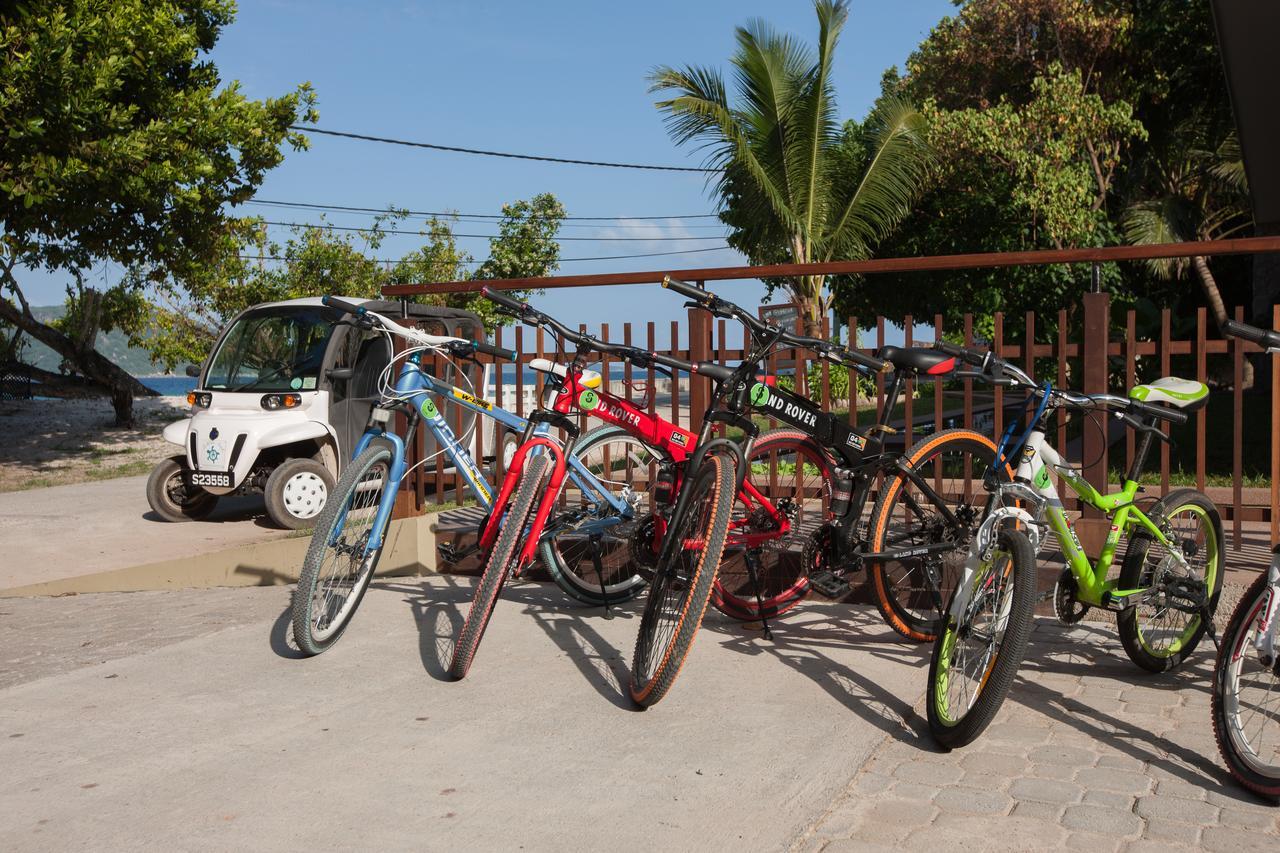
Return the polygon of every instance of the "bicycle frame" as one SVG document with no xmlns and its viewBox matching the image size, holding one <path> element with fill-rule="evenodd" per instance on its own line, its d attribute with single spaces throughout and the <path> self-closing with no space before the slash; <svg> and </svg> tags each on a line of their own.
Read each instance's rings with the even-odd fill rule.
<svg viewBox="0 0 1280 853">
<path fill-rule="evenodd" d="M 435 394 L 479 415 L 489 417 L 514 430 L 525 431 L 531 426 L 528 420 L 435 377 L 421 368 L 420 353 L 414 353 L 402 367 L 395 385 L 395 397 L 409 409 L 410 424 L 407 433 L 411 440 L 419 421 L 424 422 L 435 438 L 442 452 L 453 461 L 455 468 L 479 503 L 489 511 L 493 505 L 493 488 L 468 450 L 458 439 L 430 395 Z M 355 447 L 352 458 L 358 456 L 375 438 L 387 441 L 392 445 L 393 456 L 388 475 L 391 488 L 385 489 L 371 531 L 369 551 L 381 547 L 385 529 L 393 508 L 395 495 L 406 471 L 405 454 L 406 440 L 385 428 L 391 409 L 375 408 L 375 417 Z M 596 496 L 627 519 L 632 511 L 630 504 L 613 494 L 596 479 L 576 457 L 566 459 L 567 476 L 585 493 Z M 606 526 L 618 523 L 621 519 L 616 516 L 593 522 Z M 542 435 L 549 431 L 550 423 L 535 424 L 535 432 Z M 388 417 L 378 422 L 377 412 L 385 412 Z M 339 522 L 334 529 L 339 532 L 343 525 Z"/>
</svg>

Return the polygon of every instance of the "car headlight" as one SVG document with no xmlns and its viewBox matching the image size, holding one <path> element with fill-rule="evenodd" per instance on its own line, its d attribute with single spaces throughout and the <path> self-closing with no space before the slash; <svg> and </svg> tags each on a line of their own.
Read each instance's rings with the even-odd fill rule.
<svg viewBox="0 0 1280 853">
<path fill-rule="evenodd" d="M 212 395 L 210 392 L 200 392 L 192 390 L 187 396 L 187 400 L 188 404 L 196 408 L 210 408 Z"/>
<path fill-rule="evenodd" d="M 264 395 L 261 399 L 261 406 L 266 410 L 271 411 L 296 408 L 300 406 L 302 401 L 301 395 L 292 393 L 287 393 L 283 394 L 272 394 Z"/>
</svg>

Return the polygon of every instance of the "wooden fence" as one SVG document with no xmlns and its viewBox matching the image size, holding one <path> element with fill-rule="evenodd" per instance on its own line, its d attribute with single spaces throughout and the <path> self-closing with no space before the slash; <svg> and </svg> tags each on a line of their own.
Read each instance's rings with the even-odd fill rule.
<svg viewBox="0 0 1280 853">
<path fill-rule="evenodd" d="M 1245 406 L 1250 394 L 1241 389 L 1245 358 L 1261 348 L 1241 340 L 1216 338 L 1204 308 L 1197 310 L 1191 337 L 1174 338 L 1171 311 L 1161 312 L 1158 337 L 1139 340 L 1137 315 L 1131 309 L 1123 315 L 1123 335 L 1114 335 L 1108 294 L 1091 293 L 1074 316 L 1060 310 L 1049 322 L 1031 312 L 1020 318 L 994 314 L 990 346 L 1002 357 L 1022 365 L 1033 375 L 1052 380 L 1055 385 L 1092 392 L 1117 391 L 1170 373 L 1204 381 L 1224 376 L 1232 390 L 1218 393 L 1179 434 L 1191 432 L 1194 485 L 1206 491 L 1210 449 L 1231 440 L 1230 485 L 1207 488 L 1222 510 L 1234 549 L 1239 549 L 1245 522 L 1270 522 L 1272 543 L 1277 540 L 1280 475 L 1280 436 L 1272 427 L 1280 422 L 1280 365 L 1257 359 L 1257 383 L 1271 370 L 1268 416 L 1246 423 Z M 966 380 L 909 385 L 899 414 L 890 422 L 912 426 L 900 432 L 908 449 L 921 433 L 962 425 L 999 435 L 1025 395 Z M 602 338 L 692 360 L 735 362 L 743 358 L 746 332 L 738 323 L 715 319 L 701 310 L 689 309 L 687 323 L 670 322 L 668 347 L 657 347 L 658 325 L 606 324 L 586 330 Z M 622 362 L 613 392 L 696 431 L 712 391 L 705 377 L 685 377 L 659 404 L 655 390 L 663 378 L 652 370 Z M 542 393 L 541 375 L 527 376 L 525 368 L 535 357 L 557 359 L 556 343 L 544 330 L 519 327 L 498 329 L 492 342 L 519 352 L 512 377 L 506 377 L 500 363 L 494 366 L 492 390 L 498 404 L 524 415 Z M 831 365 L 822 359 L 812 363 L 805 352 L 782 351 L 770 358 L 769 373 L 792 373 L 799 389 L 829 410 L 847 410 L 851 425 L 870 425 L 884 404 L 885 379 L 879 376 L 872 399 L 859 400 L 832 393 Z M 1085 463 L 1088 480 L 1100 488 L 1121 463 L 1127 468 L 1136 447 L 1131 430 L 1120 440 L 1104 439 L 1108 427 L 1103 416 L 1093 415 L 1075 442 L 1074 461 Z M 398 513 L 422 512 L 431 502 L 464 501 L 465 485 L 447 469 L 446 460 L 438 456 L 407 476 Z M 1245 486 L 1243 447 L 1247 431 L 1250 437 L 1269 436 L 1269 486 Z M 932 318 L 933 336 L 914 340 L 917 318 L 905 318 L 905 345 L 926 345 L 945 336 L 974 345 L 974 317 L 965 314 L 961 328 L 946 328 L 940 316 Z M 1169 444 L 1160 443 L 1146 470 L 1159 473 L 1158 495 L 1170 491 L 1174 472 Z M 1208 434 L 1208 411 L 1227 405 L 1228 394 L 1232 408 L 1231 435 Z M 869 353 L 885 343 L 886 320 L 878 316 L 858 343 Z M 501 455 L 487 430 L 478 430 L 478 453 L 495 456 L 494 475 L 502 477 Z M 423 459 L 429 450 L 421 430 L 410 454 L 412 463 Z M 602 376 L 611 381 L 616 358 L 596 356 Z M 444 407 L 458 433 L 464 427 L 460 407 Z M 1065 435 L 1067 412 L 1057 413 L 1058 433 Z M 858 330 L 861 318 L 851 317 L 846 328 Z M 815 363 L 813 387 L 807 387 L 809 368 Z M 1280 329 L 1280 306 L 1275 307 L 1274 325 Z"/>
</svg>

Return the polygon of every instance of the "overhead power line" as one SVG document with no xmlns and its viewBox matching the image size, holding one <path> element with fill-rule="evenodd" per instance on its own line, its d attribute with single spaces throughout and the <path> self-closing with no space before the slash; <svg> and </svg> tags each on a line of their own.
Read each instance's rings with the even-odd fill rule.
<svg viewBox="0 0 1280 853">
<path fill-rule="evenodd" d="M 245 203 L 250 204 L 345 212 L 362 213 L 377 215 L 390 212 L 387 208 L 341 205 L 322 203 L 296 202 L 260 199 L 254 198 Z M 589 216 L 535 217 L 531 218 L 556 218 L 568 221 L 672 220 L 717 218 L 718 214 L 698 214 L 694 215 L 648 216 Z M 480 214 L 445 211 L 440 212 L 405 210 L 396 210 L 413 216 L 456 217 L 462 219 L 500 220 L 506 218 L 501 214 Z"/>
<path fill-rule="evenodd" d="M 663 252 L 605 256 L 561 258 L 557 259 L 557 263 L 564 263 L 615 260 L 689 254 L 728 250 L 730 247 L 725 246 Z M 283 261 L 291 260 L 288 256 L 268 255 L 252 255 L 242 254 L 237 257 L 243 260 L 260 260 Z M 393 264 L 398 263 L 399 259 L 368 258 L 368 260 L 381 264 Z M 477 265 L 484 262 L 477 260 L 463 262 L 464 264 Z"/>
<path fill-rule="evenodd" d="M 332 231 L 422 236 L 425 232 L 400 229 L 394 229 L 335 225 L 326 223 L 311 223 L 287 222 L 264 220 L 265 225 L 300 228 L 314 228 Z M 602 242 L 629 241 L 652 242 L 680 242 L 722 240 L 720 236 L 689 237 L 568 237 L 556 236 L 556 241 L 579 241 Z M 493 234 L 476 234 L 452 233 L 452 237 L 493 239 L 502 236 Z"/>
<path fill-rule="evenodd" d="M 713 168 L 640 164 L 600 161 L 511 153 L 411 141 L 347 132 L 335 131 L 294 125 L 289 128 L 295 131 L 387 144 L 485 156 L 578 165 L 638 170 L 705 173 L 715 173 L 723 170 Z"/>
</svg>

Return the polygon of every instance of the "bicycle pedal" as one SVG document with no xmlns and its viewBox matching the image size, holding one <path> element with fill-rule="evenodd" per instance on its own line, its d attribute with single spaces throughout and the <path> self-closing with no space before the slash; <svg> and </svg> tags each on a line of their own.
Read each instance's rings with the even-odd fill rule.
<svg viewBox="0 0 1280 853">
<path fill-rule="evenodd" d="M 830 571 L 824 570 L 809 574 L 809 587 L 827 598 L 836 599 L 841 599 L 852 592 L 852 587 L 846 580 Z"/>
<path fill-rule="evenodd" d="M 480 550 L 478 545 L 473 545 L 461 550 L 457 549 L 453 545 L 445 543 L 437 544 L 437 551 L 442 560 L 448 563 L 455 564 L 472 555 Z"/>
</svg>

